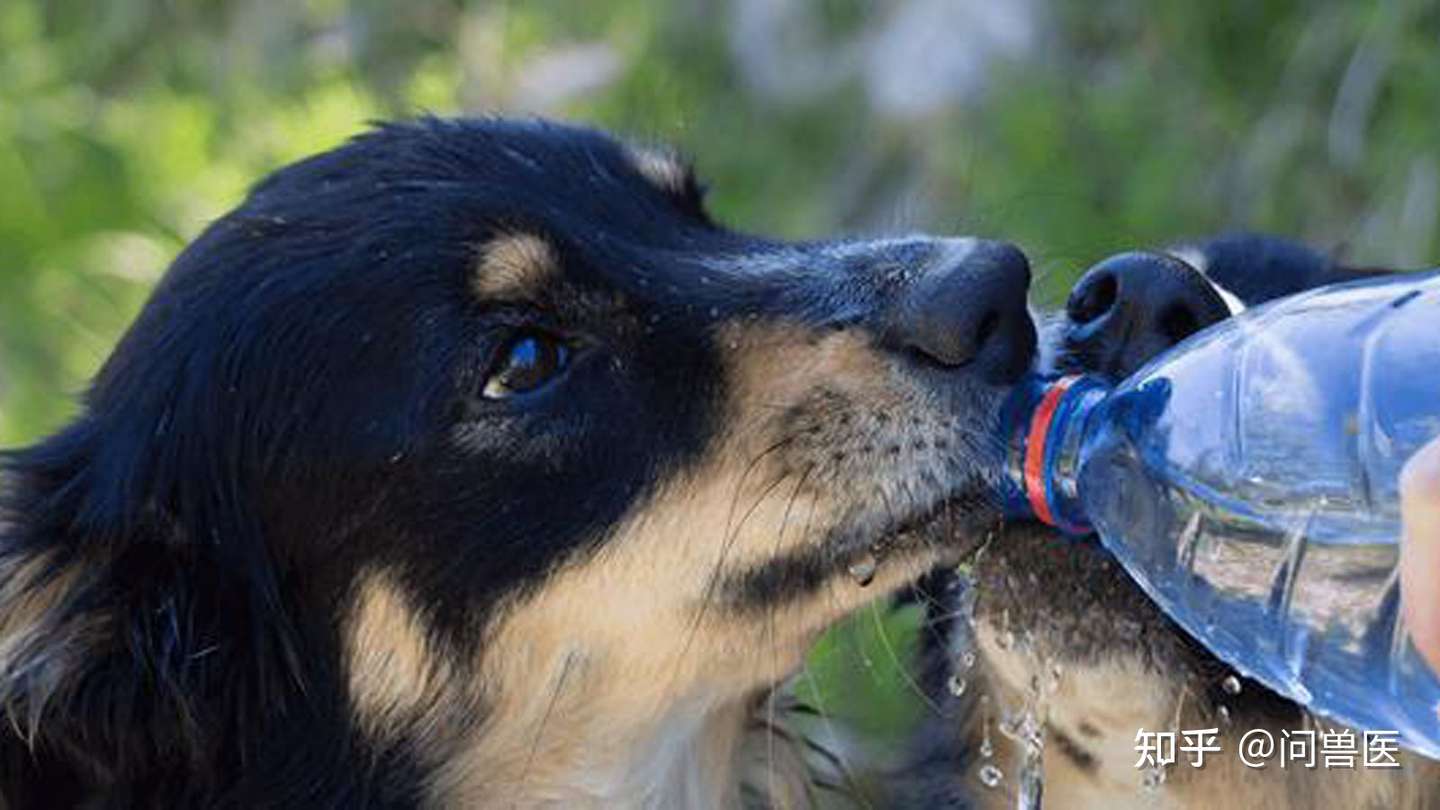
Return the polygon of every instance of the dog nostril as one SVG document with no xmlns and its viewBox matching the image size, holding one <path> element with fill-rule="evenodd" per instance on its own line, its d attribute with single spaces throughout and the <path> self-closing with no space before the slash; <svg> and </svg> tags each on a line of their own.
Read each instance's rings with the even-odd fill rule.
<svg viewBox="0 0 1440 810">
<path fill-rule="evenodd" d="M 997 330 L 999 325 L 999 314 L 993 309 L 986 312 L 982 318 L 976 330 L 974 347 L 978 350 L 984 347 Z"/>
<path fill-rule="evenodd" d="M 1201 327 L 1200 319 L 1189 307 L 1182 303 L 1175 303 L 1163 309 L 1157 317 L 1156 326 L 1160 334 L 1173 344 L 1177 344 L 1186 338 L 1198 331 Z"/>
<path fill-rule="evenodd" d="M 1067 302 L 1066 308 L 1069 319 L 1076 325 L 1082 325 L 1092 322 L 1114 309 L 1119 293 L 1118 281 L 1113 274 L 1105 273 L 1090 279 L 1074 291 Z"/>
</svg>

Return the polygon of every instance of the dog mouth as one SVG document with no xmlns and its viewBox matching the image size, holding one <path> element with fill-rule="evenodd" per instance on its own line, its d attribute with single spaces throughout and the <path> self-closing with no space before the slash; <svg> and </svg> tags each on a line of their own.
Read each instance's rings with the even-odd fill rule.
<svg viewBox="0 0 1440 810">
<path fill-rule="evenodd" d="M 926 555 L 939 564 L 955 564 L 966 558 L 1003 530 L 1005 523 L 1001 483 L 1005 475 L 1006 457 L 998 429 L 1001 409 L 1009 394 L 1009 389 L 997 389 L 993 398 L 987 397 L 977 412 L 984 415 L 981 432 L 971 434 L 972 442 L 957 451 L 947 467 L 953 474 L 943 482 L 921 475 L 924 484 L 906 489 L 912 496 L 902 514 L 889 505 L 870 516 L 845 520 L 825 545 L 830 548 L 841 568 L 858 583 L 865 586 L 888 557 Z"/>
<path fill-rule="evenodd" d="M 1002 442 L 994 429 L 1009 389 L 997 387 L 984 393 L 971 391 L 956 413 L 971 414 L 963 427 L 944 434 L 948 449 L 942 459 L 933 454 L 939 434 L 930 434 L 930 443 L 923 453 L 894 467 L 878 463 L 864 474 L 825 482 L 814 489 L 841 498 L 849 504 L 820 535 L 759 562 L 728 573 L 724 589 L 733 607 L 772 606 L 814 594 L 845 578 L 864 588 L 892 564 L 897 571 L 959 563 L 1004 528 L 1001 489 L 1005 459 Z M 855 439 L 879 447 L 900 438 L 878 430 Z M 884 452 L 879 459 L 895 458 Z"/>
<path fill-rule="evenodd" d="M 955 563 L 974 553 L 1003 528 L 1002 513 L 990 489 L 977 476 L 970 487 L 959 487 L 954 493 L 912 513 L 863 531 L 852 525 L 840 525 L 824 539 L 787 551 L 758 565 L 730 574 L 724 589 L 733 608 L 772 606 L 818 593 L 838 579 L 847 578 L 860 587 L 868 587 L 884 567 L 893 563 L 913 565 L 917 559 L 929 566 Z"/>
<path fill-rule="evenodd" d="M 977 480 L 972 488 L 964 489 L 926 509 L 897 522 L 880 533 L 877 538 L 862 548 L 852 549 L 846 559 L 846 573 L 861 586 L 868 585 L 875 572 L 888 556 L 907 553 L 928 552 L 937 557 L 936 564 L 953 564 L 964 560 L 996 536 L 1005 527 L 1002 512 L 992 491 Z"/>
<path fill-rule="evenodd" d="M 1099 535 L 1093 532 L 1082 535 L 1069 535 L 1056 531 L 1056 542 L 1066 544 L 1078 553 L 1090 554 L 1109 560 L 1115 560 L 1113 555 L 1100 539 Z"/>
</svg>

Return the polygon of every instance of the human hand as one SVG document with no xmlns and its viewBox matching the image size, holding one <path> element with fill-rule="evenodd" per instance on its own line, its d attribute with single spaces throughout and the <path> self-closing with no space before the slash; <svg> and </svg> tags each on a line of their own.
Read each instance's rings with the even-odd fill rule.
<svg viewBox="0 0 1440 810">
<path fill-rule="evenodd" d="M 1421 449 L 1405 466 L 1400 479 L 1403 530 L 1400 560 L 1401 597 L 1403 614 L 1415 646 L 1436 672 L 1440 674 L 1440 439 L 1436 439 Z"/>
</svg>

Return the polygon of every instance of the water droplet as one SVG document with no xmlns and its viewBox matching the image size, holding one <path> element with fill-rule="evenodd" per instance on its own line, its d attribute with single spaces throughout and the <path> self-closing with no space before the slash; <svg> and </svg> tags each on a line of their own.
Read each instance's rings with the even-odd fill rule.
<svg viewBox="0 0 1440 810">
<path fill-rule="evenodd" d="M 997 787 L 1004 778 L 1003 771 L 992 763 L 987 763 L 980 768 L 978 774 L 980 780 L 986 787 L 993 788 Z"/>
<path fill-rule="evenodd" d="M 1241 694 L 1242 688 L 1240 680 L 1235 674 L 1231 674 L 1222 679 L 1221 686 L 1225 693 L 1233 696 Z"/>
<path fill-rule="evenodd" d="M 868 551 L 850 563 L 847 570 L 852 579 L 862 588 L 867 586 L 873 581 L 878 565 L 878 560 L 874 553 Z"/>
<path fill-rule="evenodd" d="M 1231 713 L 1227 705 L 1219 705 L 1216 711 L 1221 722 L 1227 725 L 1231 723 Z"/>
<path fill-rule="evenodd" d="M 967 650 L 961 657 L 960 661 L 963 668 L 967 670 L 972 669 L 976 663 L 976 654 L 972 651 Z"/>
<path fill-rule="evenodd" d="M 947 682 L 947 688 L 951 695 L 955 697 L 962 697 L 967 687 L 967 681 L 957 673 L 951 675 Z"/>
<path fill-rule="evenodd" d="M 991 719 L 989 709 L 989 695 L 981 695 L 980 700 L 980 711 L 982 719 L 982 740 L 980 748 L 980 753 L 983 758 L 992 758 L 994 751 L 990 729 Z"/>
<path fill-rule="evenodd" d="M 1040 810 L 1043 806 L 1043 795 L 1044 777 L 1043 760 L 1038 749 L 1032 749 L 1026 756 L 1018 776 L 1019 787 L 1016 799 L 1016 807 L 1020 810 Z"/>
<path fill-rule="evenodd" d="M 1144 770 L 1142 777 L 1142 785 L 1145 790 L 1153 792 L 1158 790 L 1165 782 L 1167 777 L 1166 771 L 1161 767 L 1151 767 Z"/>
</svg>

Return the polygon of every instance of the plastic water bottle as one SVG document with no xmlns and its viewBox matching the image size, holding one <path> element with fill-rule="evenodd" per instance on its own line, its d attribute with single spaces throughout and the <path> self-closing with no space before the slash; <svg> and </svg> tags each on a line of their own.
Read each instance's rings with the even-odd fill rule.
<svg viewBox="0 0 1440 810">
<path fill-rule="evenodd" d="M 1103 543 L 1147 593 L 1182 627 L 1236 670 L 1335 720 L 1363 729 L 1399 731 L 1401 745 L 1440 759 L 1440 682 L 1417 655 L 1400 618 L 1398 566 L 1400 527 L 1398 475 L 1409 456 L 1440 433 L 1440 272 L 1322 288 L 1248 311 L 1197 334 L 1117 386 L 1092 376 L 1036 381 L 1018 388 L 1001 418 L 1011 469 L 1005 494 L 1011 515 L 1032 516 L 1070 532 L 1098 531 Z"/>
</svg>

